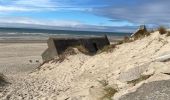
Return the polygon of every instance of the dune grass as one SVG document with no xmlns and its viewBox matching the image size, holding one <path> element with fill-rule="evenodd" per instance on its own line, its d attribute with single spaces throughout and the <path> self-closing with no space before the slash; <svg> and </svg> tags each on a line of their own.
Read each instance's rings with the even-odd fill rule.
<svg viewBox="0 0 170 100">
<path fill-rule="evenodd" d="M 167 29 L 163 26 L 161 26 L 157 29 L 161 35 L 166 34 L 167 33 Z"/>
<path fill-rule="evenodd" d="M 104 88 L 105 93 L 103 97 L 100 98 L 100 100 L 112 100 L 112 98 L 117 91 L 118 93 L 117 89 L 112 88 L 114 87 L 108 86 L 109 84 L 107 80 L 98 80 L 98 81 Z"/>
</svg>

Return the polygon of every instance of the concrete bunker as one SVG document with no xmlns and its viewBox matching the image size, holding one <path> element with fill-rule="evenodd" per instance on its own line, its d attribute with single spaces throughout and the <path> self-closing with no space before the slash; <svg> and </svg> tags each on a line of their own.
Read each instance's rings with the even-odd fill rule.
<svg viewBox="0 0 170 100">
<path fill-rule="evenodd" d="M 83 37 L 85 36 L 79 37 L 71 37 L 61 38 L 53 37 L 49 38 L 47 42 L 48 46 L 48 48 L 44 51 L 42 55 L 43 61 L 47 61 L 52 59 L 60 55 L 62 55 L 62 54 L 67 48 L 71 47 L 82 46 L 87 50 L 89 54 L 93 54 L 97 53 L 97 51 L 102 49 L 104 46 L 109 45 L 110 45 L 110 43 L 106 35 L 104 36 L 99 36 Z"/>
</svg>

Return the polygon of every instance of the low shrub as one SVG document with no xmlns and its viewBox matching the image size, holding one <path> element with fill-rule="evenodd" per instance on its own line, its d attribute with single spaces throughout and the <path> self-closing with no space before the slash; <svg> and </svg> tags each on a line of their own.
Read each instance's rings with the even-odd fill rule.
<svg viewBox="0 0 170 100">
<path fill-rule="evenodd" d="M 165 27 L 161 26 L 158 28 L 159 33 L 162 35 L 167 33 L 167 31 Z"/>
</svg>

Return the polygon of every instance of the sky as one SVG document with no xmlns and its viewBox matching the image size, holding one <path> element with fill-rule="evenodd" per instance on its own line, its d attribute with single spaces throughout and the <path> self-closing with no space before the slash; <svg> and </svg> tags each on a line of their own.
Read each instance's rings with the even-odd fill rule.
<svg viewBox="0 0 170 100">
<path fill-rule="evenodd" d="M 72 30 L 76 29 L 85 30 L 110 31 L 120 31 L 131 32 L 137 29 L 141 25 L 145 24 L 149 27 L 156 27 L 162 25 L 166 26 L 170 26 L 170 0 L 0 0 L 0 26 L 11 27 L 22 27 L 22 26 L 26 27 L 47 26 L 64 27 Z"/>
</svg>

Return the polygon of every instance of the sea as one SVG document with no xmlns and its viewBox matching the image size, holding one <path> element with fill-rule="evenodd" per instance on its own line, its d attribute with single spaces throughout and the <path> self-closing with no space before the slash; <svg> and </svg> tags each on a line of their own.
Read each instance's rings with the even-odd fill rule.
<svg viewBox="0 0 170 100">
<path fill-rule="evenodd" d="M 35 39 L 36 41 L 37 39 L 42 40 L 46 40 L 48 37 L 53 36 L 59 36 L 63 37 L 64 35 L 64 37 L 71 36 L 99 36 L 106 35 L 112 37 L 118 38 L 119 37 L 129 36 L 133 33 L 117 32 L 107 32 L 91 31 L 80 31 L 66 30 L 62 30 L 46 29 L 42 29 L 20 28 L 6 28 L 2 27 L 4 28 L 0 28 L 0 40 L 7 40 L 14 39 L 18 40 L 22 39 L 23 41 L 23 39 L 30 40 L 28 39 L 33 40 Z"/>
</svg>

